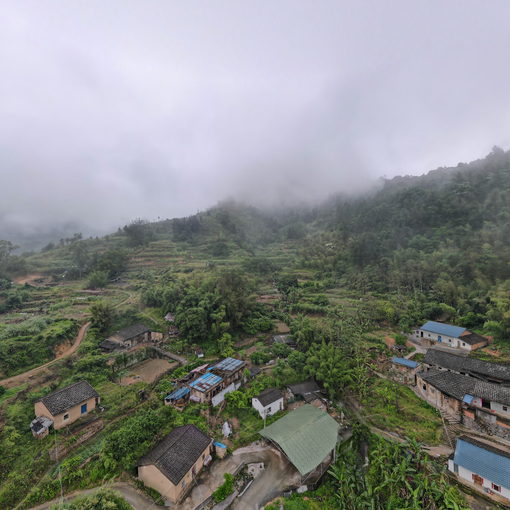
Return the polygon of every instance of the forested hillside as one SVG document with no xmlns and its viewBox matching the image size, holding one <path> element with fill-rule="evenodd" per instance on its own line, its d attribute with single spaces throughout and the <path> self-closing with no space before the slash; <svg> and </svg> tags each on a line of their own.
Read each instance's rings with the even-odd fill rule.
<svg viewBox="0 0 510 510">
<path fill-rule="evenodd" d="M 316 208 L 264 211 L 229 201 L 190 217 L 150 223 L 138 219 L 105 237 L 84 239 L 80 233 L 48 244 L 41 252 L 17 256 L 8 240 L 0 243 L 0 421 L 6 424 L 0 432 L 0 508 L 27 508 L 67 492 L 101 485 L 104 480 L 134 475 L 137 459 L 175 426 L 194 422 L 216 438 L 222 437 L 221 424 L 228 419 L 237 424 L 229 447 L 236 449 L 257 440 L 261 418 L 250 406 L 251 398 L 269 386 L 280 388 L 313 377 L 323 390 L 336 416 L 370 428 L 360 444 L 370 447 L 370 462 L 399 473 L 380 495 L 376 509 L 390 501 L 409 509 L 425 498 L 430 508 L 465 508 L 460 491 L 448 485 L 441 462 L 410 461 L 406 452 L 422 445 L 443 447 L 449 444 L 440 415 L 405 385 L 382 373 L 394 353 L 392 342 L 409 351 L 404 333 L 427 319 L 445 320 L 494 337 L 496 343 L 471 355 L 508 361 L 510 357 L 510 154 L 496 149 L 484 159 L 457 167 L 436 170 L 423 177 L 403 177 L 385 181 L 369 195 L 355 198 L 336 197 Z M 74 444 L 79 428 L 57 433 L 50 443 L 33 439 L 28 426 L 33 417 L 33 402 L 44 394 L 84 378 L 96 388 L 106 409 L 100 416 L 104 429 L 82 443 Z M 163 403 L 163 399 L 190 369 L 232 355 L 264 371 L 227 398 L 218 414 L 192 402 L 182 413 Z M 380 483 L 378 467 L 362 474 L 356 463 L 360 447 L 354 439 L 350 453 L 345 449 L 320 490 L 290 501 L 284 508 L 324 508 L 351 508 L 352 502 L 372 499 L 363 492 Z M 177 367 L 154 356 L 149 348 L 140 349 L 134 357 L 102 351 L 101 342 L 117 330 L 141 321 L 162 336 L 160 347 L 186 358 L 186 367 Z M 407 444 L 395 448 L 377 436 L 382 429 Z M 48 456 L 54 440 L 66 449 L 66 456 L 55 461 Z M 291 333 L 292 346 L 274 341 L 274 334 Z M 415 481 L 396 497 L 394 489 L 412 476 Z M 161 372 L 143 371 L 144 363 L 155 363 Z"/>
<path fill-rule="evenodd" d="M 438 169 L 422 177 L 400 177 L 387 181 L 379 192 L 364 198 L 334 201 L 319 211 L 313 234 L 306 239 L 302 254 L 303 264 L 338 280 L 345 286 L 364 292 L 388 293 L 407 301 L 412 296 L 414 304 L 424 303 L 429 318 L 455 319 L 471 329 L 486 325 L 497 337 L 509 336 L 510 329 L 510 153 L 495 148 L 486 158 L 469 164 L 460 164 L 455 168 Z M 396 316 L 387 316 L 391 321 L 401 319 L 395 309 Z M 411 316 L 407 322 L 403 321 L 403 326 L 410 326 Z"/>
</svg>

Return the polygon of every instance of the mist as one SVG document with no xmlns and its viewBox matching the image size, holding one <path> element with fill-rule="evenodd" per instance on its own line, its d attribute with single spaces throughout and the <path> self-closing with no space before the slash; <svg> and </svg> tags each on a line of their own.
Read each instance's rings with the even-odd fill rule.
<svg viewBox="0 0 510 510">
<path fill-rule="evenodd" d="M 492 2 L 427 0 L 382 2 L 361 1 L 279 2 L 216 1 L 212 2 L 147 2 L 115 1 L 62 2 L 39 0 L 3 2 L 0 20 L 0 238 L 66 226 L 90 234 L 108 232 L 136 218 L 156 219 L 190 215 L 228 197 L 258 206 L 319 202 L 334 193 L 358 193 L 366 190 L 382 176 L 423 173 L 431 169 L 481 157 L 495 145 L 510 148 L 510 71 L 508 65 L 510 4 L 505 0 Z"/>
</svg>

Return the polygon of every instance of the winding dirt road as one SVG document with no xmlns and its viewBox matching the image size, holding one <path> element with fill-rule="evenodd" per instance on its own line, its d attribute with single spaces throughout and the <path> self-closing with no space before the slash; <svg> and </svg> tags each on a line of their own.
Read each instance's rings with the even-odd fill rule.
<svg viewBox="0 0 510 510">
<path fill-rule="evenodd" d="M 44 364 L 25 372 L 5 379 L 0 381 L 0 385 L 7 389 L 21 385 L 30 381 L 28 380 L 35 376 L 58 361 L 68 357 L 75 353 L 79 347 L 91 323 L 88 322 L 82 325 L 72 345 L 63 351 L 52 360 Z"/>
</svg>

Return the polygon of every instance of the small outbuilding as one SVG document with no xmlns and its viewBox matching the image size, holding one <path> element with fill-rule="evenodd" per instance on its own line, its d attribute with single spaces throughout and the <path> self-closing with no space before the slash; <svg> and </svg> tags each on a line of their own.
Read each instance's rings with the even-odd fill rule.
<svg viewBox="0 0 510 510">
<path fill-rule="evenodd" d="M 320 388 L 314 380 L 312 379 L 299 383 L 286 386 L 290 394 L 291 398 L 300 398 L 304 400 L 309 403 L 319 398 L 322 398 L 322 393 Z"/>
<path fill-rule="evenodd" d="M 257 410 L 259 414 L 263 419 L 276 413 L 284 408 L 284 399 L 283 392 L 276 388 L 268 388 L 255 397 L 252 398 L 252 407 Z"/>
</svg>

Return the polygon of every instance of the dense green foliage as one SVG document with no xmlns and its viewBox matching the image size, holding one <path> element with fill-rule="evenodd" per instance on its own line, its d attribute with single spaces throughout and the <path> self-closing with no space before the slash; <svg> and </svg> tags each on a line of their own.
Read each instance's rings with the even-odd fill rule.
<svg viewBox="0 0 510 510">
<path fill-rule="evenodd" d="M 132 510 L 132 506 L 127 503 L 120 495 L 115 492 L 110 490 L 103 489 L 90 495 L 79 497 L 68 503 L 55 506 L 55 510 Z"/>
</svg>

